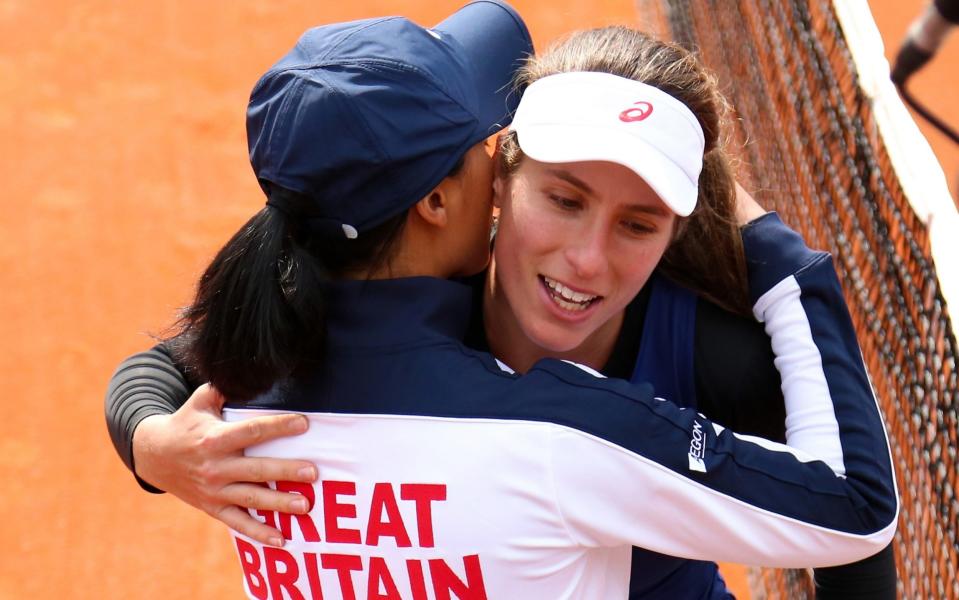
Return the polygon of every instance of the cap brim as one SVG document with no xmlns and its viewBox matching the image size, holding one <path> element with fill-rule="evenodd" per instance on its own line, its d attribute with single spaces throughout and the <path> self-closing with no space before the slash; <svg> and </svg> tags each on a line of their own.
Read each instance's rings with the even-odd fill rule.
<svg viewBox="0 0 959 600">
<path fill-rule="evenodd" d="M 479 126 L 488 136 L 509 125 L 519 101 L 520 94 L 512 89 L 512 80 L 515 72 L 533 52 L 532 40 L 525 24 L 516 11 L 506 3 L 495 0 L 480 0 L 466 5 L 433 28 L 437 32 L 450 37 L 462 47 L 468 60 L 474 69 L 474 80 L 476 84 Z"/>
<path fill-rule="evenodd" d="M 526 156 L 541 162 L 554 163 L 593 161 L 606 161 L 622 165 L 632 170 L 647 183 L 659 197 L 675 214 L 686 217 L 695 209 L 698 195 L 698 182 L 692 182 L 683 170 L 656 148 L 631 135 L 624 135 L 615 131 L 553 123 L 549 124 L 524 126 L 517 134 L 520 147 Z"/>
</svg>

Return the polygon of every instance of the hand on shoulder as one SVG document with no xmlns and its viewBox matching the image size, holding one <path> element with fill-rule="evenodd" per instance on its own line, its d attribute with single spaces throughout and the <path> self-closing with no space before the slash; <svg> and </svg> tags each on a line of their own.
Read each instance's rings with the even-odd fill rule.
<svg viewBox="0 0 959 600">
<path fill-rule="evenodd" d="M 301 434 L 308 429 L 308 420 L 300 414 L 273 415 L 255 418 L 238 423 L 226 423 L 221 416 L 224 398 L 209 385 L 202 385 L 174 414 L 150 416 L 139 423 L 133 437 L 134 462 L 138 476 L 152 485 L 207 513 L 237 531 L 265 544 L 282 545 L 283 539 L 279 531 L 256 520 L 248 513 L 247 508 L 301 514 L 308 511 L 307 500 L 298 494 L 275 491 L 262 484 L 268 481 L 288 481 L 311 482 L 317 478 L 316 466 L 306 461 L 244 457 L 245 448 L 276 438 Z"/>
</svg>

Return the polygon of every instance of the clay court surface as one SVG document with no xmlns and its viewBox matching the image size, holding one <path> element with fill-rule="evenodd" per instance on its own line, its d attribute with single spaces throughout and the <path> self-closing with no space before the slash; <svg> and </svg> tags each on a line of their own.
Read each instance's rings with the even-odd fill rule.
<svg viewBox="0 0 959 600">
<path fill-rule="evenodd" d="M 458 2 L 359 0 L 355 2 L 238 0 L 127 2 L 101 0 L 0 0 L 0 174 L 5 204 L 0 223 L 0 338 L 9 355 L 0 365 L 7 409 L 0 421 L 0 599 L 47 598 L 231 598 L 241 596 L 241 575 L 223 526 L 170 498 L 142 493 L 114 453 L 103 426 L 102 397 L 112 369 L 125 355 L 152 345 L 150 333 L 161 333 L 178 307 L 188 300 L 193 280 L 214 249 L 264 201 L 245 157 L 244 108 L 252 83 L 310 24 L 400 12 L 430 25 L 458 6 Z M 538 47 L 569 29 L 613 23 L 641 24 L 630 1 L 562 2 L 516 0 L 516 7 L 526 16 Z M 957 122 L 955 70 L 958 38 L 949 44 L 951 67 L 942 60 L 917 80 L 916 93 Z M 894 49 L 920 3 L 886 1 L 890 12 L 880 20 Z M 959 154 L 952 148 L 940 152 L 954 188 Z M 741 570 L 727 570 L 740 586 Z"/>
</svg>

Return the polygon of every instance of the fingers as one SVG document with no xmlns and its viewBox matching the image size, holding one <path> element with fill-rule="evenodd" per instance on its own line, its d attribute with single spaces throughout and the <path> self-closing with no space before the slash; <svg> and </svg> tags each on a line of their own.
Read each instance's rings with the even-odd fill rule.
<svg viewBox="0 0 959 600">
<path fill-rule="evenodd" d="M 735 185 L 737 203 L 736 208 L 736 214 L 739 225 L 743 225 L 761 216 L 767 212 L 758 204 L 751 194 L 744 189 L 737 181 Z"/>
<path fill-rule="evenodd" d="M 317 480 L 317 468 L 312 462 L 300 460 L 253 457 L 238 457 L 224 462 L 219 473 L 221 480 L 233 482 L 251 482 L 290 481 L 311 483 Z"/>
<path fill-rule="evenodd" d="M 246 511 L 236 506 L 226 506 L 213 516 L 234 530 L 261 543 L 278 547 L 284 545 L 284 539 L 279 531 L 256 520 Z"/>
<path fill-rule="evenodd" d="M 224 487 L 220 492 L 219 498 L 227 504 L 235 505 L 241 508 L 297 514 L 306 514 L 309 510 L 309 503 L 303 495 L 297 493 L 276 491 L 268 487 L 250 483 L 235 483 Z"/>
<path fill-rule="evenodd" d="M 297 414 L 284 414 L 259 417 L 239 422 L 227 424 L 217 434 L 216 438 L 210 441 L 221 451 L 226 452 L 241 450 L 254 445 L 278 438 L 302 434 L 309 428 L 309 422 L 305 416 Z"/>
</svg>

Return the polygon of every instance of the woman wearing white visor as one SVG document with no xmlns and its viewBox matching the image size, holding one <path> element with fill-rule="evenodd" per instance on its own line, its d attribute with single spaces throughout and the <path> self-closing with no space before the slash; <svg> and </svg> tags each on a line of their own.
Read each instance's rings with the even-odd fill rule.
<svg viewBox="0 0 959 600">
<path fill-rule="evenodd" d="M 468 340 L 522 371 L 544 356 L 561 357 L 590 365 L 609 376 L 652 382 L 658 393 L 734 429 L 774 439 L 796 436 L 799 422 L 784 433 L 779 378 L 762 324 L 719 309 L 717 303 L 741 315 L 750 313 L 739 225 L 747 224 L 747 237 L 782 235 L 782 224 L 741 193 L 738 212 L 734 180 L 720 141 L 725 105 L 715 82 L 687 52 L 624 27 L 582 32 L 526 63 L 518 78 L 527 88 L 508 134 L 502 136 L 494 201 L 501 209 L 494 256 L 483 298 L 485 322 L 473 328 L 486 334 Z M 715 564 L 677 559 L 637 549 L 632 559 L 631 598 L 696 599 L 729 597 Z M 891 546 L 861 563 L 815 571 L 819 598 L 895 598 L 896 574 Z M 787 403 L 803 396 L 797 380 L 811 376 L 827 387 L 834 386 L 829 372 L 783 381 Z"/>
<path fill-rule="evenodd" d="M 670 299 L 684 296 L 664 282 L 656 284 L 666 290 L 646 298 L 646 319 L 635 322 L 633 301 L 666 248 L 682 228 L 674 213 L 689 213 L 695 203 L 699 156 L 716 145 L 718 116 L 714 120 L 707 144 L 698 120 L 679 101 L 645 85 L 610 75 L 578 74 L 545 79 L 531 87 L 514 124 L 521 148 L 531 156 L 522 160 L 513 142 L 504 142 L 504 173 L 497 183 L 497 202 L 502 205 L 501 228 L 496 247 L 497 260 L 487 285 L 476 288 L 485 296 L 481 317 L 486 317 L 472 333 L 485 333 L 492 350 L 517 369 L 525 371 L 542 356 L 565 356 L 614 373 L 628 362 L 627 377 L 636 369 L 638 379 L 658 355 L 669 367 L 659 369 L 664 388 L 693 381 L 674 377 L 693 365 L 677 364 L 685 351 L 692 356 L 693 330 L 681 328 L 691 324 L 670 314 Z M 442 516 L 443 528 L 455 527 L 481 548 L 498 539 L 502 544 L 485 564 L 482 551 L 474 563 L 469 553 L 461 553 L 457 578 L 462 593 L 478 593 L 481 580 L 492 598 L 505 594 L 517 597 L 623 597 L 622 568 L 628 568 L 629 552 L 621 543 L 627 539 L 665 551 L 675 551 L 702 558 L 746 556 L 764 544 L 762 529 L 740 530 L 735 538 L 716 541 L 720 531 L 695 529 L 701 515 L 688 514 L 669 493 L 655 500 L 645 494 L 633 495 L 638 481 L 619 480 L 621 465 L 595 463 L 586 479 L 576 481 L 560 478 L 563 494 L 565 529 L 573 539 L 524 537 L 524 527 L 536 525 L 512 500 L 499 507 L 496 499 L 474 503 L 468 517 Z M 851 388 L 869 394 L 856 352 L 853 363 L 839 358 L 834 347 L 819 348 L 810 336 L 785 336 L 799 344 L 783 350 L 822 353 L 823 373 L 807 373 L 803 368 L 783 371 L 787 396 L 811 402 L 808 417 L 815 420 L 836 409 L 829 389 L 836 374 L 849 379 L 835 399 L 847 400 Z M 777 260 L 793 267 L 796 256 L 810 260 L 811 272 L 829 268 L 820 254 L 811 253 L 772 217 L 765 217 L 747 231 L 747 246 L 761 249 L 765 263 L 756 267 L 757 314 L 770 318 L 770 297 L 762 293 L 778 281 Z M 817 448 L 817 455 L 835 474 L 861 468 L 861 457 L 843 452 L 846 435 L 866 435 L 872 442 L 882 438 L 877 414 L 865 419 L 872 432 L 855 431 L 844 415 L 845 405 L 840 404 L 836 436 L 822 436 L 822 428 L 811 438 L 801 430 L 793 432 L 790 442 L 806 448 Z M 646 153 L 641 164 L 633 160 L 634 151 L 598 155 L 599 149 L 583 147 L 589 154 L 571 155 L 569 142 L 578 140 L 575 130 L 602 135 L 601 129 L 611 129 L 621 150 L 635 132 L 614 128 L 648 124 L 665 148 L 655 150 L 641 140 L 630 147 Z M 531 438 L 508 438 L 505 443 L 528 449 L 529 471 L 522 468 L 486 470 L 491 486 L 515 476 L 524 482 L 519 498 L 533 499 L 558 483 L 543 481 L 537 448 L 540 441 L 530 429 Z M 582 116 L 587 107 L 568 102 L 570 93 L 553 98 L 563 110 L 555 111 L 546 92 L 553 84 L 568 91 L 585 87 L 613 100 L 609 122 Z M 621 522 L 618 510 L 630 505 L 635 517 L 670 513 L 677 519 L 666 526 L 675 539 L 630 538 L 638 532 L 632 524 Z M 714 478 L 716 465 L 701 449 L 701 436 L 713 434 L 695 428 L 690 432 L 688 454 L 684 449 L 682 470 Z M 271 577 L 267 557 L 274 556 L 273 577 L 281 583 L 291 564 L 266 551 L 246 554 L 249 582 Z M 568 126 L 563 140 L 549 140 L 549 148 L 566 154 L 550 156 L 536 148 L 536 129 L 550 124 Z M 650 330 L 664 319 L 680 325 L 676 332 L 677 346 L 668 348 L 657 345 L 663 338 Z M 684 52 L 653 43 L 650 50 L 675 53 L 664 57 L 687 67 L 691 76 L 701 72 Z M 847 323 L 829 324 L 833 342 L 842 341 L 842 347 L 856 349 Z M 516 530 L 500 529 L 503 506 L 516 506 Z M 772 491 L 760 488 L 737 491 L 737 501 L 749 504 Z M 359 521 L 374 523 L 398 534 L 397 522 L 388 516 L 380 522 L 371 515 L 359 515 Z M 767 547 L 768 551 L 784 560 L 809 539 L 796 539 L 797 548 Z M 569 455 L 555 467 L 563 474 L 584 466 Z M 653 455 L 662 443 L 653 439 L 636 439 Z M 783 236 L 781 253 L 770 253 L 770 236 Z M 601 413 L 607 409 L 584 398 L 583 411 Z M 494 465 L 495 447 L 479 443 L 475 448 L 487 448 L 472 460 L 487 454 Z M 434 452 L 464 459 L 451 446 L 437 448 Z M 284 533 L 305 541 L 287 518 Z M 595 494 L 593 501 L 585 504 L 573 499 L 573 495 Z M 402 574 L 415 587 L 418 575 L 408 570 Z M 620 596 L 595 595 L 599 589 L 622 592 Z M 650 74 L 661 73 L 663 66 L 650 61 Z M 514 573 L 496 572 L 506 564 L 514 564 Z M 623 32 L 607 31 L 592 35 L 628 35 Z M 308 560 L 299 567 L 301 575 L 310 569 Z M 479 571 L 492 577 L 487 580 L 474 579 Z M 330 459 L 331 455 L 318 450 L 318 460 Z M 709 587 L 715 578 L 714 570 L 704 580 Z M 636 324 L 644 330 L 641 335 L 627 327 Z M 451 445 L 470 441 L 465 439 L 446 439 Z M 375 561 L 362 564 L 368 575 Z M 645 168 L 649 161 L 656 161 L 656 171 Z M 732 196 L 732 180 L 727 178 L 729 200 Z M 564 596 L 562 580 L 572 586 Z M 784 328 L 770 331 L 781 339 Z M 315 435 L 321 443 L 325 432 L 316 430 Z M 705 168 L 713 168 L 708 151 Z M 330 566 L 328 576 L 342 573 Z M 370 505 L 351 501 L 351 508 Z M 580 460 L 591 460 L 592 454 L 582 454 Z M 442 389 L 443 372 L 435 384 Z M 406 519 L 409 528 L 420 522 Z M 547 160 L 578 161 L 562 164 Z M 262 451 L 279 451 L 280 445 Z M 293 520 L 304 528 L 307 521 Z M 326 431 L 328 442 L 336 436 Z M 406 450 L 395 449 L 397 458 Z M 283 529 L 282 520 L 272 522 Z M 695 528 L 686 532 L 684 523 Z M 482 530 L 469 529 L 479 523 Z M 468 538 L 458 542 L 470 546 Z"/>
</svg>

